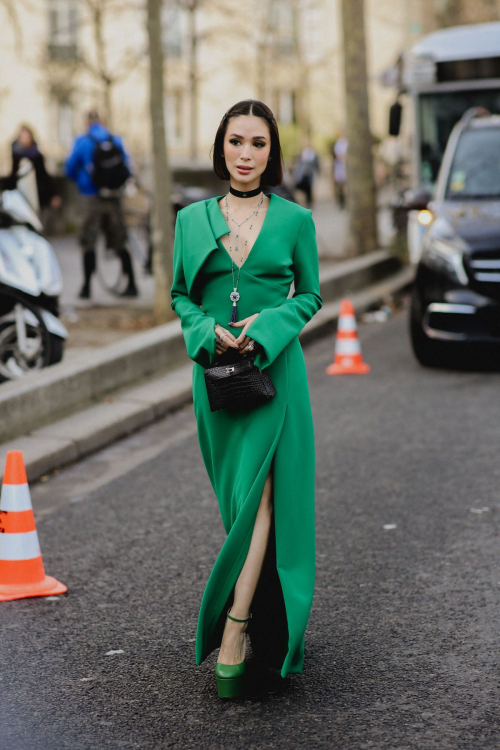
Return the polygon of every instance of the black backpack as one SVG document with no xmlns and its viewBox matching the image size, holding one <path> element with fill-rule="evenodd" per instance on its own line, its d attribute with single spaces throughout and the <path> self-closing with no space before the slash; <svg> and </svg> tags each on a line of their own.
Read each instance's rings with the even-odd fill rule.
<svg viewBox="0 0 500 750">
<path fill-rule="evenodd" d="M 95 143 L 92 159 L 93 163 L 92 181 L 97 189 L 105 188 L 112 190 L 122 187 L 131 174 L 125 162 L 123 152 L 110 135 L 106 140 L 99 141 L 91 136 L 90 137 Z"/>
</svg>

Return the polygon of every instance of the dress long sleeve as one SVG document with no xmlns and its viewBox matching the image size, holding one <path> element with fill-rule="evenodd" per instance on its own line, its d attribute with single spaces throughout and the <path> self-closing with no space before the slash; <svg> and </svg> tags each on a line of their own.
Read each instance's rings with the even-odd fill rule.
<svg viewBox="0 0 500 750">
<path fill-rule="evenodd" d="M 215 318 L 209 316 L 194 302 L 189 298 L 184 274 L 182 229 L 181 218 L 179 213 L 176 219 L 173 258 L 173 283 L 171 289 L 171 307 L 179 316 L 188 355 L 192 360 L 205 368 L 211 366 L 216 350 Z"/>
<path fill-rule="evenodd" d="M 308 214 L 305 216 L 298 234 L 293 256 L 294 294 L 277 307 L 263 309 L 247 329 L 246 334 L 262 345 L 263 349 L 259 351 L 255 358 L 255 363 L 261 370 L 270 365 L 283 350 L 301 331 L 304 326 L 323 305 L 319 283 L 319 265 L 315 226 L 312 217 L 312 212 L 308 208 Z"/>
</svg>

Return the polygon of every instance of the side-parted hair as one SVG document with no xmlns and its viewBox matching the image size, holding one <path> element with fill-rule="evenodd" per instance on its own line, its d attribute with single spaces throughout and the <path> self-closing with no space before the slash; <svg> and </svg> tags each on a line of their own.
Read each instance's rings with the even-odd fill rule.
<svg viewBox="0 0 500 750">
<path fill-rule="evenodd" d="M 270 108 L 259 100 L 248 99 L 239 102 L 228 109 L 224 115 L 218 128 L 213 146 L 213 165 L 215 173 L 221 180 L 229 180 L 230 176 L 226 166 L 223 151 L 223 146 L 229 118 L 244 115 L 252 115 L 264 119 L 269 127 L 271 143 L 270 148 L 270 160 L 265 170 L 261 176 L 261 185 L 276 186 L 281 184 L 283 179 L 283 156 L 281 148 L 278 128 L 276 120 Z"/>
</svg>

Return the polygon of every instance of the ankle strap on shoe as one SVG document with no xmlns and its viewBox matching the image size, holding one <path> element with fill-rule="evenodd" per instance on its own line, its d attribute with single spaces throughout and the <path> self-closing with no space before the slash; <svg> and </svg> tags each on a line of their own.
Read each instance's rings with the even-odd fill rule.
<svg viewBox="0 0 500 750">
<path fill-rule="evenodd" d="M 252 616 L 251 612 L 248 617 L 243 619 L 239 619 L 234 617 L 230 615 L 231 608 L 230 607 L 227 613 L 227 616 L 230 620 L 241 623 L 246 622 L 247 622 Z"/>
</svg>

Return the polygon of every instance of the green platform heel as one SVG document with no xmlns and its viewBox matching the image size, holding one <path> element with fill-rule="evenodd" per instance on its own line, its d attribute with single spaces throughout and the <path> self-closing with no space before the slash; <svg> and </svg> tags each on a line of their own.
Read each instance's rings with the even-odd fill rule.
<svg viewBox="0 0 500 750">
<path fill-rule="evenodd" d="M 245 659 L 241 662 L 234 665 L 228 665 L 217 662 L 215 666 L 215 671 L 219 698 L 233 698 L 238 697 L 242 694 L 243 678 L 245 671 Z M 227 613 L 227 617 L 233 621 L 242 623 L 247 621 L 252 617 L 252 613 L 246 619 L 238 619 L 230 615 L 230 608 Z"/>
</svg>

